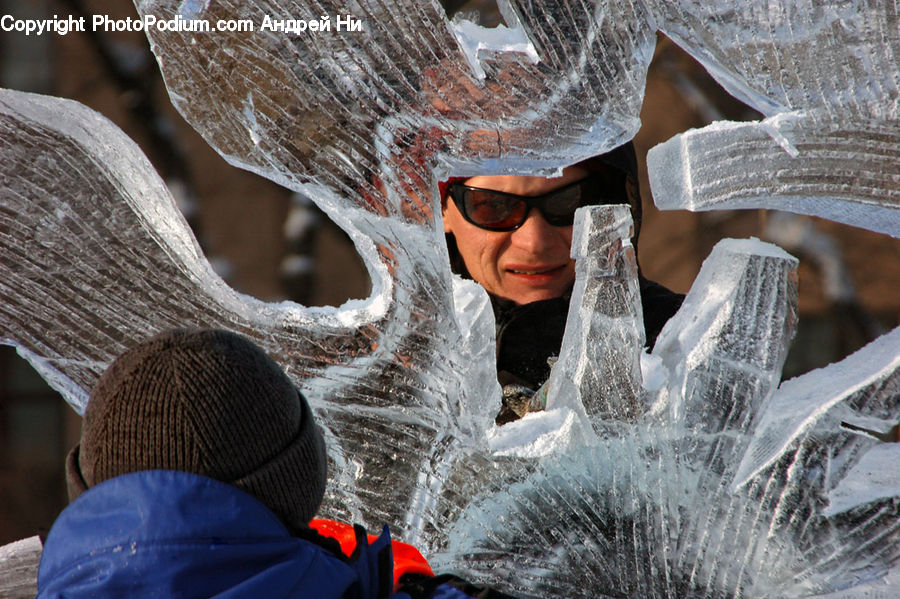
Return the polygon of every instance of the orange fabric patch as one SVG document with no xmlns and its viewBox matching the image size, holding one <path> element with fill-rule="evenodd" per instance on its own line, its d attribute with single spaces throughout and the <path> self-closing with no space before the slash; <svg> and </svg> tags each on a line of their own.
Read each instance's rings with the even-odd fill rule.
<svg viewBox="0 0 900 599">
<path fill-rule="evenodd" d="M 435 576 L 424 556 L 414 546 L 392 539 L 393 569 L 393 576 L 395 591 L 397 588 L 399 579 L 405 574 L 412 573 L 423 574 L 429 576 Z M 352 525 L 345 523 L 323 519 L 313 519 L 309 526 L 323 536 L 334 539 L 340 544 L 341 550 L 348 558 L 356 548 L 356 536 Z M 367 534 L 369 544 L 379 538 L 375 535 Z"/>
</svg>

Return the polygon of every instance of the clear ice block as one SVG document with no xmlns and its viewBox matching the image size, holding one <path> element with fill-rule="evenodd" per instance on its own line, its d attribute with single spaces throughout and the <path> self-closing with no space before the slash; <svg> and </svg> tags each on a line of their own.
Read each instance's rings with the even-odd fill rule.
<svg viewBox="0 0 900 599">
<path fill-rule="evenodd" d="M 778 0 L 765 3 L 669 1 L 654 0 L 650 3 L 658 28 L 698 59 L 729 93 L 765 114 L 764 121 L 749 123 L 718 123 L 679 135 L 651 150 L 647 159 L 655 201 L 660 208 L 699 210 L 742 208 L 772 208 L 818 216 L 900 237 L 900 184 L 896 158 L 900 152 L 900 30 L 896 3 L 882 1 L 861 3 L 832 0 Z"/>
<path fill-rule="evenodd" d="M 680 311 L 663 328 L 654 347 L 653 355 L 659 357 L 668 372 L 666 420 L 672 425 L 685 427 L 698 433 L 745 430 L 762 405 L 777 387 L 785 357 L 796 328 L 797 278 L 797 260 L 778 247 L 758 240 L 724 240 L 718 243 L 704 263 Z"/>
<path fill-rule="evenodd" d="M 823 426 L 841 426 L 849 430 L 861 431 L 860 442 L 867 437 L 862 432 L 869 431 L 871 442 L 873 434 L 887 435 L 896 424 L 900 405 L 900 329 L 894 329 L 840 362 L 787 381 L 781 386 L 758 416 L 757 432 L 735 476 L 735 485 L 742 485 L 781 455 L 816 428 Z"/>
<path fill-rule="evenodd" d="M 602 428 L 604 420 L 634 421 L 644 410 L 641 388 L 640 355 L 645 342 L 635 252 L 631 242 L 633 227 L 629 208 L 625 205 L 588 207 L 577 210 L 573 233 L 571 255 L 576 261 L 576 276 L 565 333 L 558 360 L 547 383 L 547 409 L 567 406 L 585 412 L 593 426 Z"/>
<path fill-rule="evenodd" d="M 760 123 L 717 123 L 681 134 L 653 148 L 647 157 L 655 204 L 661 209 L 685 209 L 695 211 L 768 208 L 815 216 L 900 237 L 900 180 L 896 158 L 900 152 L 900 118 L 889 121 L 870 120 L 860 123 L 841 117 L 838 123 L 825 124 L 800 112 L 768 118 Z"/>
</svg>

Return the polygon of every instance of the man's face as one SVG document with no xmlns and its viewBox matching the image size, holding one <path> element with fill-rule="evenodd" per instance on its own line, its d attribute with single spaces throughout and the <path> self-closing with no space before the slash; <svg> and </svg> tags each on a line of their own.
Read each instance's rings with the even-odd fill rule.
<svg viewBox="0 0 900 599">
<path fill-rule="evenodd" d="M 442 213 L 445 232 L 453 234 L 463 260 L 471 276 L 491 294 L 521 304 L 559 297 L 569 289 L 574 281 L 574 261 L 570 257 L 572 226 L 550 226 L 537 209 L 531 210 L 524 224 L 514 231 L 500 232 L 481 229 L 465 220 L 452 200 L 444 197 Z M 524 176 L 476 176 L 465 181 L 465 185 L 527 196 L 538 196 L 565 186 L 587 176 L 587 171 L 580 167 L 567 167 L 561 177 L 551 178 Z"/>
</svg>

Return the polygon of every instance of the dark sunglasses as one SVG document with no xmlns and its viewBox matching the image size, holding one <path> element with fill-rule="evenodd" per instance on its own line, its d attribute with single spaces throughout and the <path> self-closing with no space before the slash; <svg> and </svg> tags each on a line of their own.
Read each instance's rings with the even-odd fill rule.
<svg viewBox="0 0 900 599">
<path fill-rule="evenodd" d="M 554 226 L 572 226 L 576 209 L 583 206 L 597 205 L 628 204 L 624 175 L 611 182 L 609 174 L 602 175 L 598 173 L 589 175 L 585 178 L 540 196 L 523 196 L 499 191 L 468 186 L 458 182 L 450 184 L 449 194 L 465 220 L 482 229 L 499 232 L 516 230 L 524 224 L 532 208 L 536 207 L 547 222 Z"/>
</svg>

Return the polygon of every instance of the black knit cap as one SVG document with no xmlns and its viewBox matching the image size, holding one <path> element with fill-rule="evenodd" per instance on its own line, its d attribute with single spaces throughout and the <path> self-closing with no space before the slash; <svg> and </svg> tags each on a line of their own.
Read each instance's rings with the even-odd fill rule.
<svg viewBox="0 0 900 599">
<path fill-rule="evenodd" d="M 633 143 L 630 141 L 606 153 L 589 158 L 575 164 L 591 173 L 606 171 L 615 178 L 615 172 L 621 176 L 621 182 L 617 184 L 622 186 L 631 212 L 634 228 L 632 243 L 637 254 L 637 246 L 642 220 L 642 203 L 639 185 L 639 175 L 636 152 Z"/>
<path fill-rule="evenodd" d="M 307 403 L 279 366 L 258 347 L 240 335 L 222 330 L 174 330 L 157 335 L 120 355 L 103 374 L 92 393 L 85 412 L 80 445 L 75 447 L 67 459 L 67 481 L 71 500 L 87 488 L 119 475 L 150 469 L 178 470 L 203 475 L 234 485 L 261 500 L 291 528 L 304 527 L 314 516 L 323 498 L 326 481 L 326 457 L 324 443 Z"/>
</svg>

